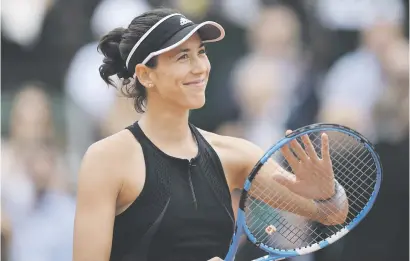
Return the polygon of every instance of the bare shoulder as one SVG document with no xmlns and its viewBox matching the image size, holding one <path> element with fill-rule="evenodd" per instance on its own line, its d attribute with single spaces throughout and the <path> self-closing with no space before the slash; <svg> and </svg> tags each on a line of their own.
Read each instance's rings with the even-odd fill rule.
<svg viewBox="0 0 410 261">
<path fill-rule="evenodd" d="M 134 163 L 135 165 L 135 158 L 140 155 L 142 158 L 142 152 L 141 147 L 132 134 L 127 130 L 123 130 L 94 143 L 89 147 L 83 158 L 79 176 L 79 181 L 86 179 L 91 179 L 95 182 L 106 182 L 113 186 L 115 185 L 120 187 L 126 177 L 129 167 Z"/>
<path fill-rule="evenodd" d="M 254 157 L 260 158 L 262 156 L 263 152 L 258 146 L 251 142 L 245 139 L 236 137 L 220 135 L 215 133 L 209 132 L 199 129 L 198 129 L 204 137 L 213 148 L 225 150 L 234 154 L 240 157 L 248 157 L 251 155 L 258 154 Z"/>
<path fill-rule="evenodd" d="M 113 156 L 119 158 L 121 158 L 133 152 L 140 152 L 141 148 L 137 141 L 132 134 L 132 133 L 127 130 L 123 130 L 119 132 L 109 136 L 94 143 L 88 149 L 87 153 L 93 153 L 94 155 L 98 155 L 103 157 L 108 156 Z"/>
<path fill-rule="evenodd" d="M 245 139 L 229 136 L 224 136 L 198 129 L 207 141 L 217 153 L 223 166 L 224 172 L 231 190 L 237 188 L 241 188 L 245 179 L 258 161 L 263 156 L 263 151 L 257 146 L 251 142 Z"/>
</svg>

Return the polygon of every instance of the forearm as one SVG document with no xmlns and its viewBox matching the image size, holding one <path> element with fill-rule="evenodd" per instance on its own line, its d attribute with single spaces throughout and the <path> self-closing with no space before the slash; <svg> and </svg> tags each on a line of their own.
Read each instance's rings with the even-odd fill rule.
<svg viewBox="0 0 410 261">
<path fill-rule="evenodd" d="M 264 174 L 259 174 L 253 182 L 252 187 L 250 191 L 250 196 L 256 199 L 265 203 L 273 208 L 278 209 L 296 214 L 307 218 L 312 220 L 319 221 L 319 215 L 318 217 L 319 210 L 314 200 L 305 198 L 289 190 L 286 186 L 282 185 L 273 179 L 272 176 Z"/>
<path fill-rule="evenodd" d="M 343 187 L 337 183 L 335 194 L 331 199 L 324 201 L 317 201 L 303 197 L 293 192 L 285 186 L 277 182 L 272 176 L 265 173 L 260 173 L 256 178 L 252 184 L 252 188 L 250 191 L 250 196 L 267 204 L 273 208 L 293 213 L 321 223 L 327 225 L 334 225 L 343 223 L 347 217 L 348 209 L 348 201 Z"/>
</svg>

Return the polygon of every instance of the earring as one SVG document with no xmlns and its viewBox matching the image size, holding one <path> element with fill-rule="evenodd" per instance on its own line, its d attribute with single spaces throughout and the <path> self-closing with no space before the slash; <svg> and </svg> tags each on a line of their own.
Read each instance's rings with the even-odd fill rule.
<svg viewBox="0 0 410 261">
<path fill-rule="evenodd" d="M 149 83 L 148 87 L 151 88 L 153 87 L 153 84 L 151 83 Z"/>
</svg>

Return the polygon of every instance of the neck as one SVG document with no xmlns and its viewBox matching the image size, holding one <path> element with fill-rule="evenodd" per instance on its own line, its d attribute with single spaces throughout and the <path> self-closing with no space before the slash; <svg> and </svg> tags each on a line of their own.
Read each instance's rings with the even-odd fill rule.
<svg viewBox="0 0 410 261">
<path fill-rule="evenodd" d="M 163 141 L 169 144 L 170 143 L 185 141 L 192 138 L 191 132 L 188 123 L 189 114 L 189 110 L 183 109 L 175 105 L 164 102 L 155 102 L 155 100 L 150 99 L 145 112 L 139 121 L 141 128 L 151 136 L 157 140 L 161 142 Z"/>
</svg>

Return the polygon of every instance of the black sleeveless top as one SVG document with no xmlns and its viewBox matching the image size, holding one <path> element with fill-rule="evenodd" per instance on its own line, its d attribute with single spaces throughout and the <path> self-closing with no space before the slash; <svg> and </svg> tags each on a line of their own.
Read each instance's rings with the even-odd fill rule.
<svg viewBox="0 0 410 261">
<path fill-rule="evenodd" d="M 141 144 L 144 156 L 146 168 L 146 180 L 142 191 L 137 199 L 131 204 L 129 208 L 115 217 L 110 261 L 205 261 L 216 256 L 224 258 L 228 250 L 234 227 L 234 219 L 231 202 L 231 197 L 220 160 L 215 151 L 194 126 L 189 125 L 198 145 L 198 155 L 191 160 L 176 158 L 164 153 L 149 140 L 136 122 L 127 128 Z"/>
</svg>

